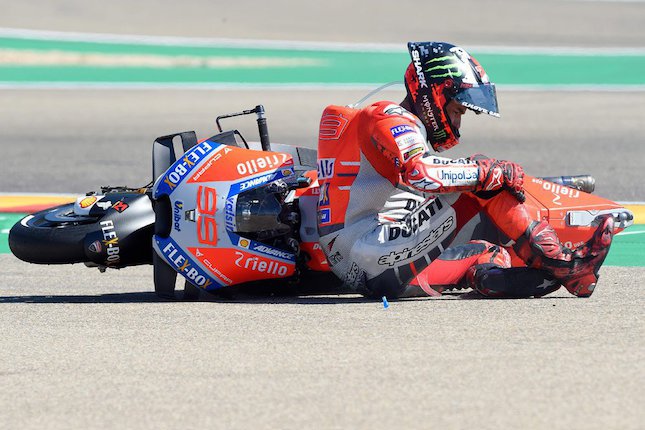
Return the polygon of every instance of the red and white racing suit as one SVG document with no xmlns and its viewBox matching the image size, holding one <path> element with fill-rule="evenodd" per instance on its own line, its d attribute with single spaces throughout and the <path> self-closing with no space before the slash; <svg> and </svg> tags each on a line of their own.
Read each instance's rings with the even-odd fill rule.
<svg viewBox="0 0 645 430">
<path fill-rule="evenodd" d="M 318 208 L 318 224 L 321 246 L 328 258 L 332 271 L 350 287 L 366 295 L 396 297 L 403 295 L 409 283 L 449 247 L 454 251 L 446 253 L 433 265 L 420 284 L 443 285 L 458 284 L 472 265 L 487 263 L 509 268 L 510 258 L 504 248 L 482 241 L 472 242 L 470 236 L 459 232 L 480 212 L 471 210 L 473 200 L 477 200 L 479 206 L 510 239 L 518 239 L 533 221 L 520 203 L 507 190 L 488 200 L 480 200 L 469 191 L 481 190 L 479 165 L 467 158 L 451 159 L 433 155 L 425 137 L 425 129 L 418 118 L 395 103 L 383 101 L 361 109 L 331 105 L 324 110 L 320 123 L 318 153 L 318 178 L 320 189 Z"/>
</svg>

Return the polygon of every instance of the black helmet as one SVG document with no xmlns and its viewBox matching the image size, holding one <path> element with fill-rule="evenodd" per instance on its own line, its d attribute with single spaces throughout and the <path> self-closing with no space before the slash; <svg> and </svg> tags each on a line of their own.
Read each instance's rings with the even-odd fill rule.
<svg viewBox="0 0 645 430">
<path fill-rule="evenodd" d="M 452 125 L 444 108 L 449 101 L 453 99 L 477 113 L 485 113 L 499 118 L 495 85 L 489 82 L 488 76 L 477 60 L 460 47 L 445 42 L 409 42 L 408 47 L 412 61 L 405 73 L 405 86 L 414 112 L 425 125 L 429 142 L 435 150 L 439 152 L 458 144 L 459 132 Z"/>
</svg>

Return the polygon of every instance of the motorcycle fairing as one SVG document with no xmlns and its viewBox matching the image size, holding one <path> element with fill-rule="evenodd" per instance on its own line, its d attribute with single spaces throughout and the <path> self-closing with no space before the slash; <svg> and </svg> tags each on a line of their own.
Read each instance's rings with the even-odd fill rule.
<svg viewBox="0 0 645 430">
<path fill-rule="evenodd" d="M 162 257 L 166 262 L 189 281 L 195 285 L 206 290 L 213 290 L 221 287 L 227 285 L 226 283 L 213 277 L 198 264 L 188 253 L 184 252 L 181 246 L 170 237 L 164 238 L 155 235 L 153 241 L 153 246 L 158 255 Z"/>
<path fill-rule="evenodd" d="M 615 222 L 614 232 L 617 233 L 633 224 L 633 214 L 619 204 L 601 197 L 539 178 L 527 177 L 525 181 L 525 190 L 537 204 L 528 206 L 540 209 L 541 215 L 553 226 L 562 242 L 569 248 L 575 248 L 588 241 L 603 215 L 608 214 L 613 215 Z"/>
<path fill-rule="evenodd" d="M 249 190 L 264 186 L 276 180 L 295 181 L 292 157 L 288 154 L 259 151 L 225 145 L 211 140 L 204 140 L 189 150 L 158 178 L 153 188 L 153 199 L 169 198 L 172 214 L 172 221 L 169 237 L 153 236 L 153 247 L 159 256 L 194 285 L 210 290 L 260 279 L 291 277 L 296 271 L 295 254 L 244 238 L 235 233 L 235 213 L 237 196 Z"/>
<path fill-rule="evenodd" d="M 227 147 L 217 143 L 206 140 L 197 144 L 188 151 L 160 176 L 155 182 L 153 189 L 153 198 L 158 199 L 163 195 L 169 196 L 175 192 L 179 184 L 183 183 L 188 176 L 196 169 L 201 168 L 206 160 L 218 159 L 222 156 L 220 152 Z M 215 155 L 210 155 L 213 153 L 220 153 Z"/>
</svg>

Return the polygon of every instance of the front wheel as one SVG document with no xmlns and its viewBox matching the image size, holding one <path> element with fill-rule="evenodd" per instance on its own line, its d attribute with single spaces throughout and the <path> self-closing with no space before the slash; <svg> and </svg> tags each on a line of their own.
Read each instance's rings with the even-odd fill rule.
<svg viewBox="0 0 645 430">
<path fill-rule="evenodd" d="M 73 210 L 75 204 L 65 204 L 29 215 L 13 226 L 9 234 L 9 245 L 13 254 L 20 259 L 27 262 L 39 264 L 70 264 L 88 261 L 84 248 L 84 239 L 87 234 L 97 230 L 98 219 L 94 217 L 83 216 L 75 214 Z"/>
</svg>

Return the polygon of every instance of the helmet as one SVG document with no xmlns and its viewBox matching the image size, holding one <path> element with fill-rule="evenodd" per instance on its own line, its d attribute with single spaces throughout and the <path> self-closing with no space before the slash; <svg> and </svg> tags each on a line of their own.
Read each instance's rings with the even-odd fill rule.
<svg viewBox="0 0 645 430">
<path fill-rule="evenodd" d="M 459 131 L 453 127 L 444 108 L 449 101 L 453 99 L 473 111 L 499 117 L 495 86 L 489 82 L 488 77 L 482 66 L 462 48 L 443 42 L 409 42 L 408 47 L 412 61 L 405 72 L 405 85 L 414 112 L 425 125 L 429 142 L 438 153 L 458 144 Z"/>
</svg>

